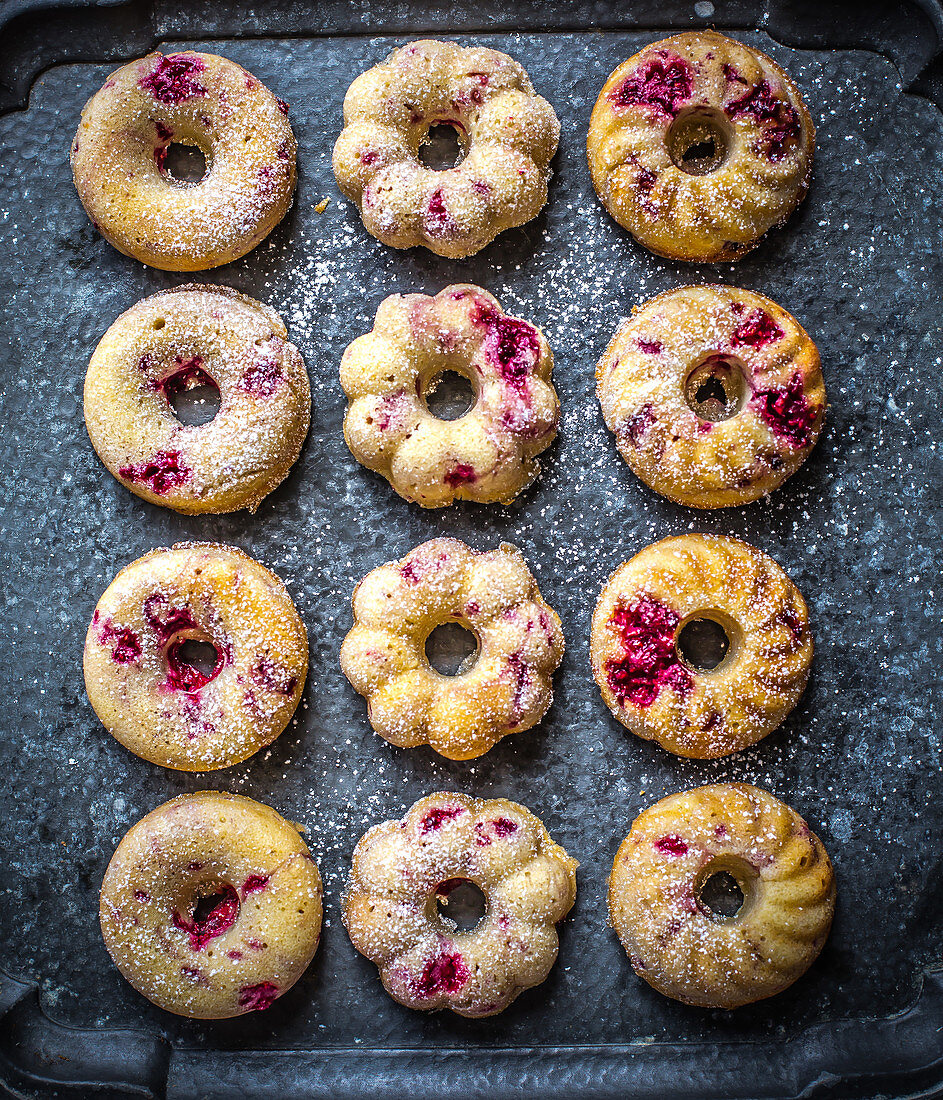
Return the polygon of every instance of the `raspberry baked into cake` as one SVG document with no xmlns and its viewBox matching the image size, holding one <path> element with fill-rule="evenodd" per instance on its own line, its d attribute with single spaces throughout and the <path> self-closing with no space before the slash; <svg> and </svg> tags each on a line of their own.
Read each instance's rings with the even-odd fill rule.
<svg viewBox="0 0 943 1100">
<path fill-rule="evenodd" d="M 827 405 L 818 349 L 800 324 L 786 310 L 762 295 L 727 286 L 707 285 L 672 289 L 638 306 L 617 332 L 597 365 L 597 392 L 605 420 L 626 463 L 649 487 L 679 504 L 700 508 L 728 507 L 752 502 L 781 486 L 809 456 L 822 430 Z"/>
<path fill-rule="evenodd" d="M 744 783 L 720 783 L 666 797 L 639 815 L 617 853 L 609 882 L 609 910 L 612 923 L 636 973 L 659 992 L 690 1005 L 731 1009 L 782 992 L 804 973 L 820 953 L 831 927 L 836 892 L 831 862 L 821 842 L 797 813 L 767 792 Z M 739 909 L 731 913 L 713 909 L 705 897 L 705 886 L 717 875 L 730 875 L 743 897 Z"/>
<path fill-rule="evenodd" d="M 118 250 L 150 266 L 172 271 L 200 271 L 236 260 L 258 245 L 283 218 L 291 203 L 296 179 L 296 142 L 288 121 L 288 106 L 241 66 L 216 55 L 187 51 L 166 55 L 154 53 L 117 69 L 85 106 L 71 150 L 72 173 L 79 196 L 96 229 Z M 167 153 L 172 144 L 199 148 L 206 160 L 206 174 L 196 184 L 174 179 L 167 166 Z"/>
<path fill-rule="evenodd" d="M 537 477 L 540 468 L 536 457 L 555 439 L 560 410 L 551 378 L 553 356 L 541 331 L 528 322 L 506 314 L 492 294 L 468 283 L 445 287 L 438 295 L 398 294 L 386 298 L 377 309 L 373 330 L 355 340 L 344 352 L 339 375 L 350 404 L 344 422 L 345 440 L 359 462 L 386 477 L 398 495 L 425 508 L 446 506 L 457 500 L 510 503 Z M 472 386 L 475 401 L 465 414 L 454 420 L 439 419 L 429 410 L 428 397 L 447 370 L 462 375 Z"/>
<path fill-rule="evenodd" d="M 200 1019 L 221 1019 L 266 1009 L 299 979 L 318 949 L 322 915 L 322 888 L 318 868 L 295 827 L 272 809 L 246 797 L 213 791 L 178 796 L 154 810 L 131 828 L 117 847 L 105 874 L 100 897 L 100 921 L 106 947 L 123 976 L 145 997 L 169 1012 Z"/>
<path fill-rule="evenodd" d="M 216 770 L 238 763 L 272 742 L 287 726 L 301 697 L 307 669 L 308 648 L 306 630 L 283 583 L 275 575 L 238 549 L 207 543 L 181 543 L 170 549 L 155 549 L 122 570 L 100 598 L 86 636 L 84 656 L 85 685 L 92 705 L 107 730 L 132 753 L 165 767 L 188 771 Z M 212 667 L 202 667 L 194 642 L 215 654 Z"/>
<path fill-rule="evenodd" d="M 691 534 L 664 539 L 646 548 L 616 570 L 602 590 L 592 619 L 591 654 L 593 674 L 604 700 L 615 718 L 632 732 L 680 756 L 701 759 L 719 758 L 752 745 L 773 731 L 789 714 L 805 689 L 814 649 L 805 601 L 791 580 L 770 557 L 744 542 L 725 536 Z M 685 656 L 684 639 L 689 628 L 710 629 L 719 627 L 726 642 L 720 661 L 714 667 L 700 667 Z"/>
<path fill-rule="evenodd" d="M 227 287 L 189 284 L 151 296 L 135 304 L 112 324 L 93 352 L 84 383 L 84 414 L 89 437 L 102 462 L 123 485 L 147 501 L 189 514 L 255 510 L 263 498 L 283 481 L 299 454 L 310 424 L 310 384 L 304 363 L 275 310 Z M 221 404 L 215 417 L 207 423 L 185 425 L 176 417 L 170 398 L 196 386 L 217 387 Z"/>
<path fill-rule="evenodd" d="M 768 230 L 785 222 L 806 193 L 810 181 L 814 143 L 814 125 L 797 88 L 788 75 L 767 55 L 712 31 L 692 31 L 651 44 L 618 67 L 604 85 L 592 113 L 586 148 L 593 185 L 610 215 L 649 250 L 672 259 L 702 262 L 734 261 L 753 249 Z"/>
</svg>

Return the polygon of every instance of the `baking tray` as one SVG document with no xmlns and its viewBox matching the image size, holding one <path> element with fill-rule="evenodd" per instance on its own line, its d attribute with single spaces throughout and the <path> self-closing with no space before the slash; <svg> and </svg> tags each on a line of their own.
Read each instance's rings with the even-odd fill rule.
<svg viewBox="0 0 943 1100">
<path fill-rule="evenodd" d="M 390 3 L 108 3 L 10 0 L 0 7 L 0 283 L 4 297 L 0 530 L 7 605 L 2 662 L 2 847 L 0 1080 L 14 1097 L 129 1097 L 861 1097 L 943 1096 L 943 1019 L 940 764 L 940 419 L 943 160 L 939 9 L 899 4 L 612 3 L 451 5 Z M 80 405 L 85 364 L 101 333 L 134 300 L 191 278 L 147 269 L 111 249 L 91 227 L 73 192 L 66 155 L 82 104 L 116 65 L 156 47 L 210 49 L 237 60 L 288 101 L 299 146 L 299 196 L 283 225 L 243 260 L 200 276 L 267 300 L 284 316 L 313 378 L 313 427 L 299 464 L 254 516 L 186 517 L 141 502 L 107 474 L 89 446 Z M 608 218 L 592 192 L 583 150 L 589 111 L 608 72 L 645 43 L 679 28 L 713 25 L 771 53 L 800 83 L 819 133 L 812 193 L 787 226 L 734 266 L 684 266 L 648 255 Z M 100 727 L 82 690 L 81 645 L 94 604 L 117 570 L 151 548 L 184 539 L 212 539 L 240 546 L 284 577 L 310 630 L 311 670 L 298 718 L 271 748 L 238 767 L 202 776 L 169 772 L 131 756 Z M 781 997 L 730 1013 L 690 1009 L 657 995 L 635 976 L 605 920 L 605 882 L 615 849 L 638 811 L 667 793 L 716 780 L 746 780 L 772 790 L 811 821 L 835 860 L 840 898 L 833 933 L 812 971 Z M 546 983 L 484 1022 L 409 1012 L 384 995 L 373 966 L 355 954 L 340 923 L 338 897 L 355 842 L 370 824 L 400 814 L 419 795 L 442 787 L 518 799 L 581 861 L 578 904 L 563 928 L 560 959 Z M 323 945 L 305 978 L 267 1012 L 213 1025 L 161 1014 L 123 981 L 106 956 L 97 925 L 97 888 L 118 839 L 144 813 L 176 794 L 208 787 L 250 794 L 304 825 L 326 883 Z M 790 309 L 820 344 L 831 406 L 824 436 L 804 467 L 770 499 L 739 509 L 697 514 L 652 495 L 621 463 L 594 399 L 594 364 L 620 319 L 638 302 L 674 285 L 711 280 L 757 289 Z M 784 727 L 752 749 L 712 763 L 679 760 L 633 737 L 608 716 L 588 670 L 589 615 L 602 582 L 621 561 L 656 538 L 691 530 L 736 534 L 768 551 L 793 577 L 809 601 L 817 648 L 810 688 Z M 452 281 L 475 281 L 545 331 L 555 352 L 563 425 L 538 481 L 513 507 L 458 506 L 428 513 L 407 504 L 352 459 L 343 442 L 338 363 L 345 344 L 370 327 L 379 300 L 396 290 L 434 292 Z M 562 118 L 563 136 L 545 213 L 464 262 L 380 246 L 337 192 L 329 162 L 347 84 L 396 45 L 425 33 L 485 43 L 516 55 Z M 442 533 L 482 548 L 518 544 L 564 623 L 568 650 L 546 721 L 467 764 L 391 747 L 375 735 L 337 663 L 354 583 L 372 567 Z"/>
</svg>

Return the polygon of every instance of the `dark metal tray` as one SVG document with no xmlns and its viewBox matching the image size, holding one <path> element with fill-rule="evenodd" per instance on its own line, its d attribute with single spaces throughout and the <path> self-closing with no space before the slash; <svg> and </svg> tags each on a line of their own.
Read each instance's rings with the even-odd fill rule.
<svg viewBox="0 0 943 1100">
<path fill-rule="evenodd" d="M 0 525 L 7 610 L 3 635 L 0 966 L 0 1080 L 14 1097 L 284 1097 L 858 1097 L 943 1096 L 943 977 L 940 973 L 943 837 L 940 803 L 940 467 L 943 136 L 940 10 L 901 3 L 612 2 L 445 5 L 390 2 L 134 3 L 7 0 L 0 11 L 0 283 L 4 296 Z M 313 429 L 298 466 L 255 515 L 187 518 L 146 504 L 111 479 L 94 455 L 82 424 L 82 381 L 89 354 L 110 321 L 139 297 L 189 278 L 147 269 L 115 252 L 92 229 L 73 192 L 66 154 L 83 103 L 115 65 L 165 43 L 210 49 L 240 61 L 289 102 L 300 147 L 298 200 L 281 228 L 242 261 L 199 277 L 235 286 L 277 307 L 306 358 L 313 385 Z M 801 86 L 819 131 L 814 187 L 791 223 L 736 266 L 683 266 L 651 257 L 610 221 L 593 194 L 583 152 L 589 112 L 606 74 L 642 44 L 674 29 L 715 24 L 783 62 Z M 240 766 L 202 777 L 169 772 L 132 757 L 101 729 L 83 693 L 80 647 L 96 599 L 119 568 L 153 547 L 191 538 L 234 543 L 286 579 L 311 633 L 311 674 L 297 720 L 270 749 Z M 498 1017 L 480 1022 L 411 1013 L 384 995 L 373 967 L 354 953 L 339 920 L 338 896 L 355 842 L 369 824 L 400 813 L 419 795 L 443 787 L 522 800 L 581 863 L 578 899 L 552 976 Z M 327 885 L 324 943 L 307 976 L 268 1012 L 214 1025 L 170 1017 L 137 996 L 108 961 L 97 926 L 97 887 L 116 843 L 131 824 L 171 795 L 206 787 L 246 792 L 305 825 Z M 839 906 L 832 936 L 816 966 L 785 995 L 732 1013 L 692 1010 L 657 995 L 635 977 L 605 920 L 605 882 L 615 849 L 639 810 L 669 792 L 723 778 L 757 782 L 797 808 L 822 836 L 838 868 Z M 619 320 L 637 302 L 674 285 L 721 280 L 764 292 L 793 312 L 820 343 L 831 405 L 825 435 L 806 466 L 769 500 L 736 510 L 697 514 L 655 497 L 623 467 L 594 401 L 594 364 Z M 788 723 L 753 749 L 715 763 L 683 762 L 631 736 L 608 716 L 588 671 L 588 621 L 600 586 L 613 568 L 654 538 L 689 530 L 734 533 L 762 547 L 786 568 L 809 600 L 817 644 L 812 683 Z M 436 291 L 451 281 L 474 281 L 545 330 L 554 349 L 563 428 L 538 481 L 513 508 L 461 506 L 424 514 L 354 462 L 342 441 L 338 359 L 349 340 L 370 328 L 377 303 L 392 291 Z M 473 38 L 516 55 L 560 115 L 564 129 L 547 211 L 466 262 L 388 249 L 369 237 L 334 185 L 329 158 L 349 80 L 418 34 Z M 426 749 L 402 752 L 377 739 L 337 663 L 354 583 L 373 566 L 446 532 L 481 548 L 518 543 L 564 623 L 568 649 L 548 719 L 469 764 L 448 763 Z"/>
</svg>

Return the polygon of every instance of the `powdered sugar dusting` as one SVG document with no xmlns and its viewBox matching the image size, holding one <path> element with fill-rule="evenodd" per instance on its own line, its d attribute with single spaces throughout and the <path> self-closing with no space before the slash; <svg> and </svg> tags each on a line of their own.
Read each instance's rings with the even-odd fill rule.
<svg viewBox="0 0 943 1100">
<path fill-rule="evenodd" d="M 544 987 L 499 1020 L 503 1043 L 524 1044 L 714 1039 L 733 1025 L 639 992 L 618 942 L 601 924 L 600 908 L 615 844 L 641 809 L 668 793 L 714 780 L 748 780 L 790 802 L 827 842 L 843 886 L 842 942 L 883 963 L 837 984 L 835 954 L 826 952 L 796 994 L 751 1009 L 757 1027 L 788 1039 L 813 1023 L 907 1007 L 920 966 L 940 958 L 939 931 L 921 917 L 935 810 L 929 794 L 942 760 L 932 697 L 918 687 L 934 679 L 941 609 L 931 495 L 938 478 L 938 407 L 925 375 L 943 364 L 936 323 L 939 250 L 924 231 L 943 204 L 937 160 L 943 136 L 937 109 L 901 92 L 895 66 L 872 53 L 787 50 L 761 34 L 738 34 L 793 74 L 817 124 L 816 183 L 795 219 L 736 266 L 680 267 L 639 249 L 602 209 L 588 182 L 582 133 L 604 76 L 658 33 L 476 35 L 519 59 L 565 123 L 546 212 L 463 264 L 384 247 L 365 232 L 356 209 L 335 191 L 328 157 L 351 75 L 381 61 L 402 38 L 188 43 L 236 60 L 289 100 L 306 182 L 291 218 L 261 247 L 217 276 L 277 308 L 312 371 L 313 431 L 289 482 L 261 503 L 258 514 L 191 518 L 143 503 L 103 472 L 83 433 L 80 396 L 82 368 L 111 319 L 167 281 L 120 255 L 98 237 L 69 193 L 68 169 L 42 152 L 0 180 L 0 235 L 19 280 L 9 297 L 24 354 L 21 372 L 2 389 L 13 508 L 3 513 L 18 552 L 9 565 L 10 690 L 4 694 L 9 739 L 7 828 L 16 837 L 1 922 L 19 968 L 43 981 L 44 1000 L 59 1020 L 98 1026 L 141 1026 L 140 1000 L 115 971 L 86 963 L 100 955 L 99 932 L 88 918 L 108 854 L 133 821 L 186 784 L 208 784 L 142 765 L 103 732 L 87 704 L 68 638 L 81 636 L 100 595 L 121 564 L 179 538 L 212 538 L 241 545 L 285 580 L 312 635 L 312 671 L 298 715 L 274 744 L 212 782 L 253 796 L 302 823 L 327 879 L 326 966 L 315 966 L 283 1021 L 305 1045 L 441 1047 L 455 1042 L 450 1029 L 393 1005 L 345 940 L 337 903 L 356 841 L 372 823 L 396 817 L 429 790 L 457 790 L 524 801 L 582 864 L 579 905 L 563 928 L 560 962 Z M 776 493 L 747 507 L 695 513 L 652 494 L 625 466 L 605 428 L 594 392 L 593 366 L 632 306 L 686 282 L 732 284 L 765 293 L 799 319 L 821 349 L 830 403 L 824 434 L 805 466 Z M 608 714 L 587 669 L 589 622 L 595 597 L 615 567 L 649 542 L 691 530 L 736 535 L 763 549 L 785 568 L 809 601 L 817 648 L 812 683 L 789 721 L 761 744 L 715 763 L 679 760 L 628 733 Z M 540 327 L 553 349 L 562 414 L 558 439 L 542 456 L 543 474 L 510 508 L 461 504 L 428 514 L 408 505 L 352 458 L 339 433 L 346 403 L 336 374 L 342 348 L 371 327 L 378 304 L 392 292 L 433 294 L 455 281 L 470 281 L 495 293 L 505 310 Z M 336 663 L 355 583 L 377 566 L 442 533 L 489 551 L 504 540 L 519 545 L 546 598 L 563 618 L 569 652 L 555 680 L 556 703 L 531 733 L 507 737 L 479 761 L 452 763 L 426 749 L 400 750 L 378 739 Z M 70 137 L 61 113 L 104 82 L 113 65 L 53 67 L 33 88 L 30 112 L 0 119 L 4 140 L 17 150 L 33 135 L 53 150 Z M 44 874 L 72 884 L 41 913 L 22 902 Z M 881 893 L 864 889 L 855 868 L 890 861 L 901 870 Z M 189 1026 L 166 1016 L 161 1022 L 168 1037 L 187 1040 Z M 29 794 L 39 776 L 62 795 L 56 802 Z M 50 370 L 50 348 L 57 356 L 77 371 Z M 312 205 L 329 192 L 336 199 L 318 216 Z M 258 1020 L 274 1027 L 278 1005 Z"/>
</svg>

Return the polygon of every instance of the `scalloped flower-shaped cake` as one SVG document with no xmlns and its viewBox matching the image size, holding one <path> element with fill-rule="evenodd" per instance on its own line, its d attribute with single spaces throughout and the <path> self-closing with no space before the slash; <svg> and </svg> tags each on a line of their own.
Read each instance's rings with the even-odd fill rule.
<svg viewBox="0 0 943 1100">
<path fill-rule="evenodd" d="M 549 102 L 537 95 L 523 67 L 509 55 L 490 49 L 429 40 L 415 42 L 393 51 L 385 61 L 356 78 L 344 99 L 344 126 L 333 152 L 334 172 L 342 192 L 359 206 L 366 229 L 383 243 L 402 249 L 421 245 L 442 256 L 461 258 L 477 253 L 503 231 L 534 219 L 546 202 L 549 166 L 559 141 L 560 124 Z M 418 157 L 432 127 L 453 126 L 465 156 L 456 166 L 442 170 L 428 169 Z"/>
<path fill-rule="evenodd" d="M 372 331 L 355 339 L 345 351 L 340 368 L 340 380 L 350 403 L 344 422 L 345 441 L 359 462 L 386 477 L 400 497 L 426 508 L 447 506 L 457 499 L 509 503 L 536 478 L 540 468 L 536 458 L 555 439 L 560 407 L 551 379 L 553 356 L 545 337 L 533 324 L 505 314 L 494 296 L 470 283 L 448 286 L 435 296 L 392 294 L 379 305 Z M 459 374 L 469 382 L 474 395 L 472 406 L 457 420 L 442 420 L 431 413 L 427 400 L 446 371 Z"/>
<path fill-rule="evenodd" d="M 483 800 L 441 791 L 417 801 L 404 817 L 372 827 L 362 838 L 355 849 L 350 880 L 343 901 L 343 919 L 355 948 L 378 966 L 385 989 L 398 1002 L 419 1011 L 446 1008 L 466 1017 L 486 1017 L 504 1010 L 521 991 L 544 982 L 558 955 L 558 937 L 555 925 L 566 916 L 575 901 L 577 862 L 552 840 L 542 822 L 523 806 L 505 799 Z M 438 902 L 469 881 L 483 892 L 487 909 L 477 927 L 459 932 L 454 921 L 436 911 Z"/>
<path fill-rule="evenodd" d="M 440 538 L 422 544 L 401 560 L 376 568 L 359 583 L 353 597 L 354 625 L 343 642 L 340 657 L 343 671 L 357 692 L 367 697 L 371 724 L 379 735 L 401 748 L 427 744 L 442 755 L 457 760 L 479 757 L 505 735 L 529 729 L 542 719 L 552 700 L 550 677 L 562 659 L 564 642 L 559 618 L 541 597 L 537 585 L 519 551 L 506 544 L 492 552 L 478 553 L 456 539 Z M 430 665 L 423 646 L 432 630 L 445 623 L 457 623 L 475 635 L 479 648 L 473 664 L 458 676 L 443 676 Z"/>
</svg>

